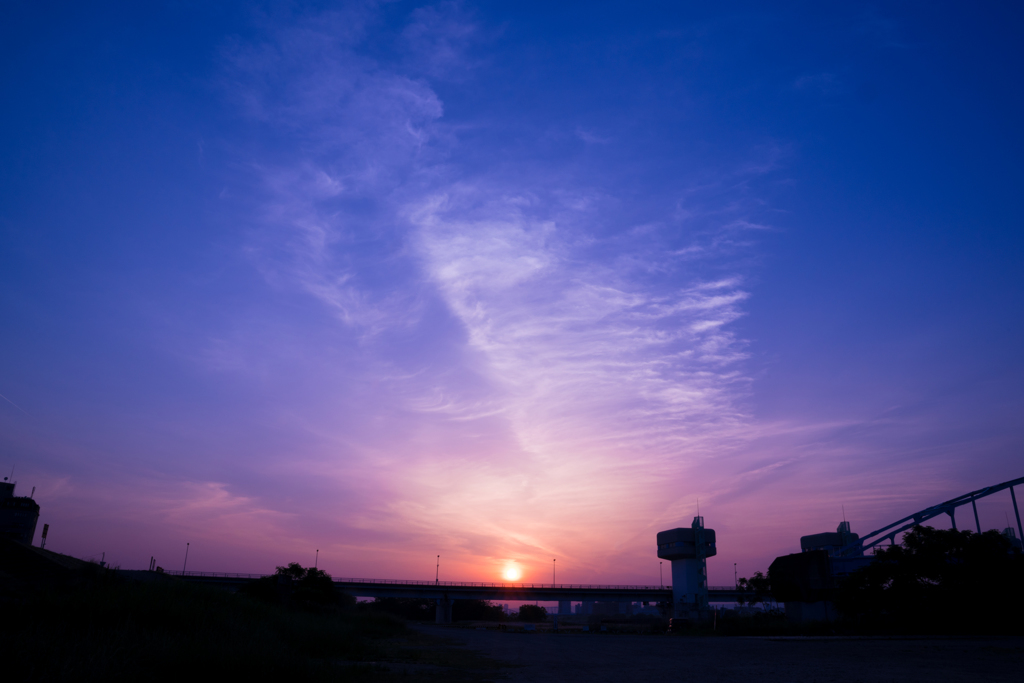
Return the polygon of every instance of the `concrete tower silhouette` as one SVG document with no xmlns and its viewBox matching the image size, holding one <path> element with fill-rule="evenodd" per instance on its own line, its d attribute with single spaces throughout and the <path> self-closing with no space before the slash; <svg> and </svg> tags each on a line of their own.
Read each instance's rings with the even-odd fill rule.
<svg viewBox="0 0 1024 683">
<path fill-rule="evenodd" d="M 705 529 L 703 517 L 698 515 L 694 519 L 690 528 L 677 528 L 657 533 L 658 558 L 671 561 L 671 569 L 673 596 L 672 617 L 698 619 L 708 612 L 708 592 L 706 559 L 717 554 L 715 530 Z"/>
</svg>

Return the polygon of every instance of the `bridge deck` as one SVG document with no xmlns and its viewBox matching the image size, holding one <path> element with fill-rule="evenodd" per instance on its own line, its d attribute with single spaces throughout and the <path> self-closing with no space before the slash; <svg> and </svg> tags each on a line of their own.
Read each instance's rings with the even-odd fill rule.
<svg viewBox="0 0 1024 683">
<path fill-rule="evenodd" d="M 576 584 L 448 582 L 347 578 L 334 579 L 335 586 L 344 592 L 361 597 L 383 597 L 473 599 L 501 601 L 609 601 L 670 602 L 672 598 L 672 586 Z M 204 572 L 168 572 L 191 582 L 235 588 L 265 576 L 260 574 L 235 574 Z M 730 586 L 710 586 L 708 599 L 712 602 L 735 602 L 739 597 L 750 595 Z"/>
</svg>

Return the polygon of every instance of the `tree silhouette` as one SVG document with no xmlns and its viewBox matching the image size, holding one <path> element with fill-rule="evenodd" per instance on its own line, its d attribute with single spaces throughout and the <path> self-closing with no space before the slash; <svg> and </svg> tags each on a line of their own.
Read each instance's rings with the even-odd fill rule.
<svg viewBox="0 0 1024 683">
<path fill-rule="evenodd" d="M 979 534 L 968 531 L 946 530 L 917 526 L 905 535 L 901 543 L 878 551 L 873 562 L 850 575 L 838 586 L 837 605 L 844 617 L 862 625 L 896 631 L 936 632 L 1002 632 L 1015 620 L 1005 618 L 1024 609 L 1024 557 L 998 532 L 990 531 Z"/>
<path fill-rule="evenodd" d="M 521 621 L 528 622 L 541 622 L 546 620 L 547 610 L 542 606 L 525 604 L 520 606 L 518 619 Z"/>
<path fill-rule="evenodd" d="M 275 574 L 261 578 L 242 588 L 240 592 L 262 600 L 279 602 L 301 610 L 318 612 L 331 611 L 343 607 L 349 607 L 355 604 L 355 598 L 342 593 L 335 588 L 331 576 L 323 570 L 302 567 L 299 563 L 289 563 L 288 566 L 277 566 Z"/>
<path fill-rule="evenodd" d="M 751 578 L 740 578 L 738 581 L 738 588 L 746 594 L 741 594 L 737 600 L 738 604 L 742 605 L 746 603 L 752 606 L 760 604 L 767 610 L 772 608 L 771 584 L 769 578 L 759 571 L 753 574 Z"/>
</svg>

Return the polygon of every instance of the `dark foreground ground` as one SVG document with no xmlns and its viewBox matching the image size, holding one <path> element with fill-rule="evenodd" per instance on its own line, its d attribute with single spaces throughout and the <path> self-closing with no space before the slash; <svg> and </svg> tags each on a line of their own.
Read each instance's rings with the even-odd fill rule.
<svg viewBox="0 0 1024 683">
<path fill-rule="evenodd" d="M 929 682 L 1024 682 L 1024 637 L 984 638 L 866 639 L 841 638 L 829 639 L 656 636 L 604 634 L 530 634 L 418 625 L 415 630 L 468 648 L 502 664 L 500 670 L 480 671 L 482 679 L 508 681 L 512 683 L 541 683 L 571 681 L 626 683 L 633 681 L 765 682 Z"/>
<path fill-rule="evenodd" d="M 406 623 L 393 616 L 335 600 L 313 603 L 307 593 L 273 582 L 273 595 L 239 594 L 198 586 L 155 572 L 120 572 L 0 538 L 0 682 L 219 681 L 328 681 L 377 682 L 432 680 L 446 683 L 580 681 L 588 683 L 643 681 L 841 682 L 864 681 L 981 682 L 1024 681 L 1024 637 L 891 639 L 744 637 L 655 634 L 655 624 L 614 624 L 608 633 L 522 633 L 523 623 L 505 623 L 506 632 L 477 622 L 446 627 Z M 619 632 L 628 626 L 648 629 L 647 635 Z"/>
</svg>

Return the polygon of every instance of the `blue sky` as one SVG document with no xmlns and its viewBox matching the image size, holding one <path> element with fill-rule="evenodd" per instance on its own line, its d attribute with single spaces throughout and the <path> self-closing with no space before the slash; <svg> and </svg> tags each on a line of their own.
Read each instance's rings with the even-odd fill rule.
<svg viewBox="0 0 1024 683">
<path fill-rule="evenodd" d="M 38 496 L 56 548 L 82 556 L 105 550 L 128 567 L 175 555 L 189 538 L 203 568 L 262 570 L 318 547 L 332 574 L 416 578 L 442 552 L 455 578 L 488 578 L 516 563 L 528 578 L 556 557 L 567 580 L 640 580 L 652 572 L 654 532 L 689 522 L 698 501 L 721 540 L 712 582 L 735 561 L 754 571 L 847 514 L 861 532 L 968 490 L 1021 475 L 1022 392 L 1021 12 L 1006 4 L 716 5 L 593 3 L 354 3 L 220 4 L 178 3 L 46 6 L 15 2 L 1 30 L 0 297 L 0 456 Z M 1003 527 L 1008 500 L 983 504 L 984 525 Z"/>
</svg>

